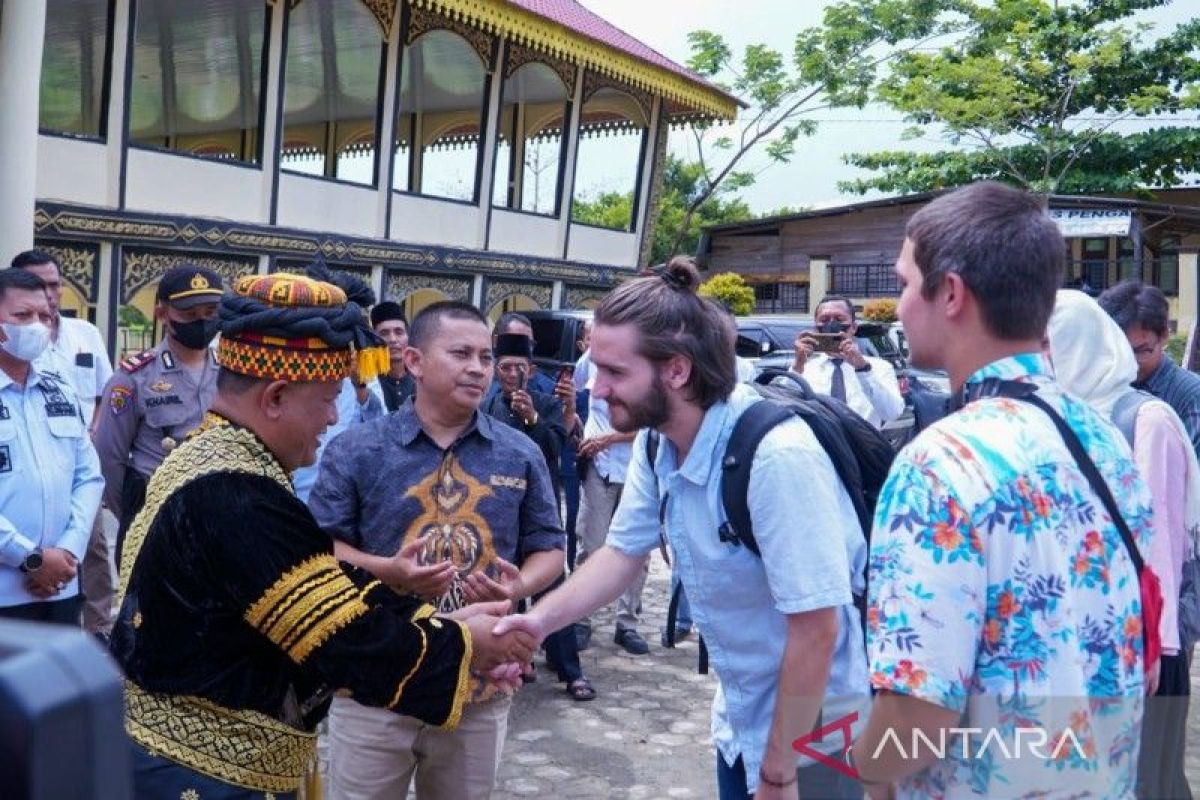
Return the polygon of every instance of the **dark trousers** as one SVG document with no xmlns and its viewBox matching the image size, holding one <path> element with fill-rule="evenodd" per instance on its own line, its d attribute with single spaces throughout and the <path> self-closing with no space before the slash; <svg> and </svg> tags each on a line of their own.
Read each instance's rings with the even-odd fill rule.
<svg viewBox="0 0 1200 800">
<path fill-rule="evenodd" d="M 565 528 L 566 532 L 567 566 L 569 571 L 574 571 L 577 551 L 576 526 L 580 501 L 580 479 L 575 464 L 577 453 L 575 447 L 568 445 L 563 448 L 561 460 L 561 470 L 562 486 L 566 510 L 566 519 Z"/>
<path fill-rule="evenodd" d="M 1137 797 L 1146 800 L 1173 800 L 1193 797 L 1184 772 L 1185 746 L 1190 689 L 1188 658 L 1182 654 L 1174 656 L 1162 655 L 1160 684 L 1155 695 L 1146 699 L 1139 752 Z"/>
<path fill-rule="evenodd" d="M 865 791 L 859 782 L 840 772 L 822 764 L 815 764 L 797 770 L 798 778 L 790 793 L 806 800 L 862 800 Z M 748 790 L 744 764 L 740 755 L 733 766 L 727 765 L 719 752 L 716 757 L 719 800 L 752 800 L 753 796 Z"/>
<path fill-rule="evenodd" d="M 38 622 L 79 626 L 83 601 L 83 597 L 80 593 L 73 597 L 62 600 L 54 600 L 4 607 L 0 607 L 0 617 Z"/>
<path fill-rule="evenodd" d="M 121 564 L 123 547 L 126 534 L 134 519 L 144 505 L 148 479 L 132 469 L 127 469 L 121 491 L 121 514 L 119 518 L 115 551 L 115 564 L 119 574 Z"/>
<path fill-rule="evenodd" d="M 191 797 L 200 800 L 265 800 L 267 796 L 282 800 L 294 800 L 297 793 L 285 792 L 266 793 L 236 786 L 199 773 L 168 759 L 152 754 L 134 742 L 130 742 L 133 756 L 134 786 L 134 796 L 139 800 L 174 800 Z"/>
<path fill-rule="evenodd" d="M 573 624 L 547 635 L 543 644 L 548 665 L 556 672 L 559 680 L 568 684 L 582 677 L 583 673 Z M 561 575 L 546 591 L 534 598 L 535 602 L 547 593 L 559 587 L 566 578 Z"/>
</svg>

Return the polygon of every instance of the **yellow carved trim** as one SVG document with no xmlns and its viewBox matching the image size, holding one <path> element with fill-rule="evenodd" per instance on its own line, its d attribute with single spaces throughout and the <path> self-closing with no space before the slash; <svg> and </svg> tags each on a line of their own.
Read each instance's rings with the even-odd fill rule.
<svg viewBox="0 0 1200 800">
<path fill-rule="evenodd" d="M 412 0 L 413 5 L 432 10 L 455 19 L 462 19 L 493 35 L 500 35 L 526 46 L 625 82 L 665 98 L 696 112 L 719 119 L 732 120 L 737 116 L 737 102 L 731 97 L 697 79 L 692 81 L 675 72 L 643 61 L 627 53 L 596 41 L 548 19 L 526 11 L 501 0 Z"/>
<path fill-rule="evenodd" d="M 436 607 L 431 604 L 423 604 L 413 614 L 412 619 L 416 621 L 432 617 L 436 612 Z"/>
</svg>

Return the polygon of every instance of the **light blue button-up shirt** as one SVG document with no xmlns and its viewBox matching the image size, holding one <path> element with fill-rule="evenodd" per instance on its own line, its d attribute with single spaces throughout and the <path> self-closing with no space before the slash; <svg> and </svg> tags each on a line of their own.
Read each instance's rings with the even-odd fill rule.
<svg viewBox="0 0 1200 800">
<path fill-rule="evenodd" d="M 685 463 L 678 468 L 676 449 L 664 436 L 653 472 L 648 463 L 643 432 L 633 444 L 632 459 L 619 508 L 608 533 L 607 544 L 637 558 L 654 551 L 659 544 L 659 509 L 662 496 L 668 496 L 664 522 L 676 566 L 720 681 L 711 716 L 714 743 L 729 765 L 743 757 L 750 791 L 754 793 L 770 729 L 787 633 L 786 615 L 837 606 L 839 626 L 821 720 L 826 726 L 857 710 L 859 717 L 852 729 L 857 736 L 870 705 L 863 633 L 851 593 L 862 593 L 867 546 L 852 505 L 830 461 L 809 428 L 798 419 L 780 424 L 761 441 L 752 467 L 748 503 L 761 559 L 743 546 L 720 542 L 717 531 L 725 516 L 720 496 L 721 461 L 737 417 L 760 396 L 750 387 L 738 385 L 729 399 L 708 409 Z M 840 733 L 812 745 L 817 750 L 840 754 L 843 748 Z"/>
<path fill-rule="evenodd" d="M 360 404 L 353 383 L 348 378 L 343 380 L 341 389 L 336 401 L 338 420 L 322 434 L 313 464 L 296 470 L 293 474 L 293 487 L 298 498 L 306 503 L 318 476 L 320 459 L 327 444 L 343 431 L 352 425 L 371 420 L 383 415 L 384 409 L 381 397 L 372 392 L 368 392 L 367 400 Z"/>
<path fill-rule="evenodd" d="M 0 606 L 5 607 L 41 601 L 25 588 L 25 576 L 19 569 L 25 556 L 36 547 L 65 549 L 82 562 L 100 502 L 103 487 L 98 458 L 85 429 L 72 384 L 46 375 L 34 364 L 24 386 L 17 385 L 6 373 L 0 371 Z M 77 577 L 52 599 L 57 600 L 72 598 L 79 590 Z"/>
</svg>

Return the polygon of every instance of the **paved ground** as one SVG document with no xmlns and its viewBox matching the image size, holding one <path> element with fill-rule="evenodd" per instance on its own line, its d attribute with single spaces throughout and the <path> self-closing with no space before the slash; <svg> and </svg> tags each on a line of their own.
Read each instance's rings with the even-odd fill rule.
<svg viewBox="0 0 1200 800">
<path fill-rule="evenodd" d="M 594 615 L 592 646 L 581 654 L 584 670 L 599 693 L 595 701 L 575 702 L 539 659 L 539 680 L 521 690 L 514 704 L 496 795 L 496 800 L 535 796 L 562 796 L 574 798 L 700 798 L 713 796 L 715 769 L 709 722 L 710 706 L 715 687 L 715 675 L 701 676 L 696 672 L 698 649 L 694 639 L 680 643 L 674 651 L 660 647 L 658 638 L 666 616 L 668 573 L 666 568 L 656 556 L 644 596 L 643 633 L 652 648 L 647 656 L 631 656 L 613 642 L 613 609 Z"/>
<path fill-rule="evenodd" d="M 660 559 L 654 556 L 645 594 L 642 632 L 652 647 L 648 656 L 632 657 L 613 643 L 613 610 L 595 615 L 592 647 L 581 655 L 585 672 L 599 692 L 596 700 L 580 703 L 571 699 L 538 657 L 539 680 L 521 690 L 514 704 L 494 800 L 558 796 L 589 800 L 661 798 L 709 798 L 715 796 L 714 752 L 709 741 L 709 714 L 716 678 L 696 673 L 698 649 L 694 639 L 681 643 L 674 651 L 659 647 L 658 636 L 666 615 L 668 573 Z M 1189 723 L 1187 769 L 1191 785 L 1200 791 L 1200 713 L 1193 702 Z M 1193 694 L 1200 697 L 1200 666 L 1193 669 Z"/>
</svg>

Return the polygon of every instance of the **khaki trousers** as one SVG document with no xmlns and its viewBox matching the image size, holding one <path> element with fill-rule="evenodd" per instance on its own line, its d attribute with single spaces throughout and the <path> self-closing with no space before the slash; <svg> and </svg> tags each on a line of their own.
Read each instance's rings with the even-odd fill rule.
<svg viewBox="0 0 1200 800">
<path fill-rule="evenodd" d="M 488 800 L 493 790 L 506 732 L 511 698 L 503 697 L 466 705 L 457 730 L 444 731 L 411 718 L 382 709 L 364 706 L 350 699 L 337 697 L 333 700 L 329 716 L 329 787 L 331 800 L 404 800 L 415 777 L 416 800 Z"/>
<path fill-rule="evenodd" d="M 599 550 L 605 543 L 612 519 L 620 500 L 623 484 L 605 481 L 595 468 L 589 468 L 581 487 L 581 496 L 576 528 L 579 537 L 577 564 L 582 564 L 590 554 Z M 648 565 L 642 570 L 618 599 L 616 623 L 616 630 L 637 629 L 641 609 L 642 595 L 648 572 Z M 590 617 L 584 620 L 590 624 Z"/>
<path fill-rule="evenodd" d="M 86 601 L 84 605 L 82 617 L 84 630 L 90 633 L 110 634 L 113 624 L 113 607 L 115 596 L 115 585 L 114 566 L 105 524 L 106 510 L 101 507 L 96 515 L 81 571 L 81 589 Z"/>
</svg>

